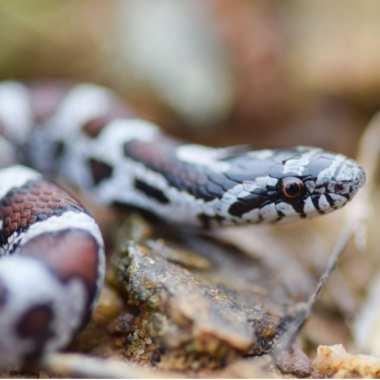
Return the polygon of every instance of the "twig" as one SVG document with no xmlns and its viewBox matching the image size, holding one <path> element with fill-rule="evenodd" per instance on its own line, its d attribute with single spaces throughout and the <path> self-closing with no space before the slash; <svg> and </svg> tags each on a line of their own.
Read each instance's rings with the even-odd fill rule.
<svg viewBox="0 0 380 380">
<path fill-rule="evenodd" d="M 344 229 L 331 255 L 325 271 L 319 280 L 313 292 L 309 298 L 307 303 L 303 305 L 295 317 L 288 331 L 285 333 L 273 354 L 276 359 L 283 351 L 287 349 L 292 342 L 295 336 L 311 313 L 312 309 L 321 290 L 337 263 L 340 257 L 347 245 L 349 241 L 354 235 L 356 232 L 356 225 L 348 224 Z"/>
</svg>

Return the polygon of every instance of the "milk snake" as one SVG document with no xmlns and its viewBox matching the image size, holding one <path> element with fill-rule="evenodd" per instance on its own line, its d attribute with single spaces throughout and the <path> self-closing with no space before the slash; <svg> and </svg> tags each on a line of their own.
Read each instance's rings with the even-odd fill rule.
<svg viewBox="0 0 380 380">
<path fill-rule="evenodd" d="M 129 204 L 147 210 L 170 222 L 209 228 L 247 223 L 275 223 L 293 221 L 331 212 L 342 207 L 353 198 L 365 179 L 363 171 L 356 162 L 344 156 L 309 147 L 299 147 L 283 150 L 253 150 L 246 146 L 215 148 L 189 144 L 167 136 L 154 124 L 136 117 L 113 92 L 100 86 L 89 84 L 72 85 L 49 82 L 23 83 L 8 81 L 0 84 L 0 252 L 3 257 L 0 262 L 0 366 L 21 364 L 38 359 L 47 352 L 65 347 L 90 318 L 97 303 L 104 278 L 105 260 L 102 236 L 95 221 L 81 203 L 63 189 L 46 179 L 54 175 L 69 181 L 90 198 L 102 204 Z"/>
</svg>

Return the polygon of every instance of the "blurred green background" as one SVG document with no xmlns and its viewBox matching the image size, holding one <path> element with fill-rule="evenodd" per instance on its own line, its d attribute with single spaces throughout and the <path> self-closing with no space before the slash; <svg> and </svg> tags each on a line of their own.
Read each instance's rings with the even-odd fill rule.
<svg viewBox="0 0 380 380">
<path fill-rule="evenodd" d="M 354 156 L 360 135 L 369 119 L 380 107 L 380 2 L 375 0 L 300 1 L 260 0 L 55 0 L 0 0 L 0 79 L 54 78 L 96 82 L 114 89 L 143 114 L 177 136 L 211 145 L 224 145 L 249 143 L 256 147 L 268 147 L 298 145 L 315 145 Z"/>
</svg>

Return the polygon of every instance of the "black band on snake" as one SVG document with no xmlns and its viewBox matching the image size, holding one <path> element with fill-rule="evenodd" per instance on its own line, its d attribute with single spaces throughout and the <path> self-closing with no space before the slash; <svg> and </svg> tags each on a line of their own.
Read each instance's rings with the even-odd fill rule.
<svg viewBox="0 0 380 380">
<path fill-rule="evenodd" d="M 363 170 L 354 160 L 316 148 L 298 147 L 285 150 L 253 150 L 246 146 L 217 148 L 189 144 L 167 136 L 155 124 L 135 117 L 113 92 L 90 83 L 73 86 L 44 82 L 23 84 L 9 81 L 0 84 L 0 251 L 3 257 L 0 262 L 0 366 L 20 364 L 40 357 L 50 350 L 56 350 L 66 346 L 91 316 L 97 303 L 104 278 L 105 264 L 103 241 L 97 224 L 81 203 L 65 191 L 45 178 L 54 173 L 76 185 L 96 202 L 109 205 L 121 203 L 147 210 L 170 222 L 208 228 L 249 223 L 278 223 L 294 221 L 328 213 L 341 208 L 352 199 L 365 180 Z"/>
</svg>

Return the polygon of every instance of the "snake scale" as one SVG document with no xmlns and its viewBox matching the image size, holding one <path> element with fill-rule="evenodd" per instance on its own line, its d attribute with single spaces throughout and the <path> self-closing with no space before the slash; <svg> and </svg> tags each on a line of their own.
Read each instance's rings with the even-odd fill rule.
<svg viewBox="0 0 380 380">
<path fill-rule="evenodd" d="M 96 306 L 104 279 L 105 257 L 102 235 L 94 219 L 77 199 L 48 179 L 54 174 L 78 187 L 90 199 L 103 205 L 124 204 L 147 210 L 172 223 L 191 225 L 208 228 L 249 223 L 276 223 L 294 221 L 327 213 L 339 209 L 352 199 L 365 180 L 364 172 L 354 160 L 316 148 L 299 147 L 283 150 L 254 150 L 246 146 L 215 148 L 189 144 L 166 135 L 154 124 L 136 117 L 112 91 L 93 84 L 61 84 L 47 81 L 25 83 L 8 81 L 0 83 L 0 253 L 3 257 L 0 262 L 0 366 L 23 364 L 38 360 L 47 352 L 65 347 L 90 318 Z"/>
</svg>

